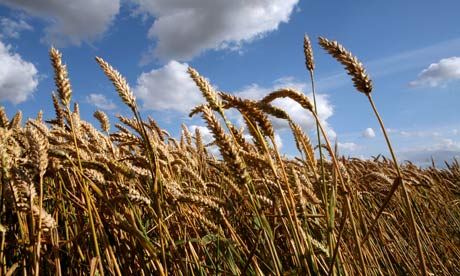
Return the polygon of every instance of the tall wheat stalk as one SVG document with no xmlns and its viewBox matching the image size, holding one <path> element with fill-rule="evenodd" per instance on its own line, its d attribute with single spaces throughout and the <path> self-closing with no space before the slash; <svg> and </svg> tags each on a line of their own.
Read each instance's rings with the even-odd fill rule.
<svg viewBox="0 0 460 276">
<path fill-rule="evenodd" d="M 330 256 L 333 256 L 334 249 L 334 240 L 333 233 L 332 229 L 334 229 L 334 214 L 335 210 L 329 203 L 329 196 L 328 189 L 325 179 L 324 160 L 319 121 L 315 120 L 319 154 L 321 175 L 320 179 L 322 187 L 322 197 L 325 210 L 327 210 L 326 214 L 326 218 L 328 225 L 327 229 L 328 229 L 327 235 L 328 237 L 328 244 L 330 252 Z M 318 110 L 317 105 L 315 84 L 314 77 L 314 73 L 315 65 L 313 51 L 310 39 L 305 33 L 304 38 L 304 52 L 306 69 L 307 69 L 309 73 L 314 106 L 314 111 L 318 116 Z M 335 192 L 331 191 L 331 196 L 333 196 Z"/>
<path fill-rule="evenodd" d="M 397 172 L 398 178 L 394 183 L 382 206 L 379 210 L 377 215 L 372 222 L 370 227 L 363 240 L 363 243 L 365 241 L 377 222 L 378 219 L 399 185 L 401 184 L 403 191 L 404 199 L 409 212 L 409 222 L 416 239 L 416 243 L 420 264 L 420 269 L 423 275 L 428 275 L 425 259 L 420 239 L 419 233 L 412 208 L 412 204 L 407 191 L 397 159 L 382 120 L 376 108 L 371 95 L 372 89 L 373 87 L 372 82 L 362 64 L 352 53 L 345 49 L 342 45 L 335 41 L 329 41 L 328 39 L 320 37 L 319 42 L 322 47 L 337 60 L 344 65 L 349 75 L 351 75 L 355 88 L 360 92 L 364 93 L 367 97 L 374 113 L 377 118 L 393 160 L 394 166 Z"/>
</svg>

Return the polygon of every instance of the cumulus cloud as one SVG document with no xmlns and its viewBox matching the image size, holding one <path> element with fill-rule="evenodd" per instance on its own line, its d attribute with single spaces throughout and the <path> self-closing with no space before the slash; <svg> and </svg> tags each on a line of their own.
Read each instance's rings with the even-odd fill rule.
<svg viewBox="0 0 460 276">
<path fill-rule="evenodd" d="M 388 133 L 390 133 L 394 135 L 398 135 L 407 138 L 434 138 L 442 136 L 440 135 L 442 134 L 438 131 L 432 130 L 405 130 L 391 129 L 387 129 Z M 453 130 L 453 134 L 455 134 Z"/>
<path fill-rule="evenodd" d="M 349 151 L 354 151 L 358 149 L 358 145 L 357 144 L 352 142 L 348 142 L 342 143 L 338 142 L 338 147 L 340 150 Z"/>
<path fill-rule="evenodd" d="M 117 107 L 116 104 L 114 104 L 112 100 L 106 98 L 106 96 L 102 94 L 90 94 L 86 97 L 86 101 L 91 104 L 95 105 L 97 108 L 105 110 L 112 110 L 116 108 Z"/>
<path fill-rule="evenodd" d="M 460 79 L 460 57 L 453 57 L 442 59 L 437 63 L 434 63 L 430 65 L 425 69 L 418 75 L 417 79 L 408 84 L 413 87 L 420 86 L 426 86 L 435 87 L 446 84 L 449 80 L 456 80 Z"/>
<path fill-rule="evenodd" d="M 172 59 L 181 60 L 188 60 L 207 49 L 238 48 L 243 43 L 248 42 L 262 36 L 268 32 L 276 30 L 280 24 L 287 22 L 296 5 L 299 0 L 257 0 L 249 1 L 239 0 L 235 1 L 221 0 L 197 0 L 193 1 L 183 0 L 159 0 L 155 1 L 145 0 L 135 0 L 138 4 L 139 10 L 144 13 L 153 16 L 155 20 L 148 33 L 149 38 L 154 38 L 158 41 L 152 53 L 154 57 L 166 60 Z"/>
<path fill-rule="evenodd" d="M 363 137 L 368 138 L 374 138 L 376 135 L 374 130 L 372 129 L 374 128 L 366 128 L 363 133 L 363 135 L 362 133 Z"/>
<path fill-rule="evenodd" d="M 58 45 L 69 44 L 74 44 L 78 45 L 85 41 L 92 41 L 100 37 L 108 28 L 116 14 L 118 14 L 120 6 L 120 0 L 80 0 L 76 1 L 72 0 L 0 0 L 1 3 L 35 17 L 41 18 L 49 23 L 45 30 L 45 34 L 44 41 Z"/>
<path fill-rule="evenodd" d="M 287 87 L 296 89 L 304 92 L 307 86 L 305 83 L 295 82 L 292 78 L 288 77 L 286 78 L 282 78 L 276 81 L 272 87 L 262 87 L 256 84 L 253 84 L 234 94 L 240 97 L 259 100 L 272 91 L 283 87 Z M 285 98 L 286 99 L 278 99 L 273 102 L 274 105 L 283 109 L 288 113 L 295 122 L 301 125 L 304 130 L 316 129 L 315 120 L 308 111 L 304 109 L 297 103 L 289 99 Z M 318 115 L 331 138 L 335 138 L 336 134 L 332 128 L 328 124 L 327 119 L 333 115 L 334 111 L 333 107 L 326 94 L 317 94 L 316 96 Z M 287 121 L 273 118 L 273 124 L 276 129 L 284 129 L 289 127 Z M 311 93 L 306 95 L 311 99 L 313 98 Z"/>
<path fill-rule="evenodd" d="M 399 154 L 400 154 L 402 160 L 409 160 L 421 166 L 427 166 L 431 165 L 433 159 L 436 165 L 440 167 L 446 166 L 444 162 L 451 162 L 454 158 L 460 160 L 460 141 L 446 138 L 439 142 L 428 146 L 422 146 L 406 149 L 401 150 Z"/>
<path fill-rule="evenodd" d="M 279 134 L 275 134 L 274 140 L 276 145 L 278 149 L 278 150 L 282 149 L 283 145 L 283 141 L 280 135 Z"/>
<path fill-rule="evenodd" d="M 161 68 L 152 70 L 146 73 L 142 73 L 137 80 L 137 84 L 134 89 L 134 92 L 137 97 L 143 101 L 143 108 L 153 110 L 170 110 L 182 113 L 188 113 L 195 106 L 204 102 L 201 93 L 187 72 L 188 64 L 175 61 L 171 61 Z"/>
<path fill-rule="evenodd" d="M 14 38 L 16 39 L 20 37 L 20 33 L 23 31 L 28 31 L 33 30 L 33 27 L 27 23 L 27 22 L 22 19 L 17 20 L 17 21 L 10 18 L 5 17 L 1 17 L 0 20 L 1 33 L 0 35 L 1 37 L 10 38 Z"/>
<path fill-rule="evenodd" d="M 31 96 L 38 86 L 38 72 L 36 68 L 33 64 L 22 59 L 20 55 L 12 52 L 9 46 L 5 45 L 0 40 L 0 101 L 7 100 L 16 104 L 24 101 Z"/>
</svg>

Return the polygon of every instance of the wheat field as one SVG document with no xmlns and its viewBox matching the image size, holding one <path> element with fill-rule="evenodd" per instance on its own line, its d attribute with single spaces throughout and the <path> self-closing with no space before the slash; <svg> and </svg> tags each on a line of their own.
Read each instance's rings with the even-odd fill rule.
<svg viewBox="0 0 460 276">
<path fill-rule="evenodd" d="M 399 164 L 372 97 L 372 81 L 363 66 L 354 55 L 337 42 L 320 37 L 319 44 L 346 69 L 357 90 L 367 97 L 385 136 L 391 157 L 379 156 L 369 160 L 341 157 L 327 136 L 316 114 L 314 83 L 315 66 L 310 40 L 306 35 L 304 45 L 306 69 L 310 74 L 313 93 L 311 100 L 302 92 L 287 88 L 274 91 L 257 101 L 240 98 L 216 89 L 192 67 L 188 72 L 204 96 L 203 104 L 192 109 L 189 116 L 201 116 L 214 137 L 212 144 L 205 144 L 198 128 L 193 133 L 183 124 L 181 138 L 175 138 L 159 127 L 154 118 L 142 118 L 133 93 L 125 78 L 101 57 L 96 60 L 122 100 L 132 112 L 132 117 L 119 116 L 116 124 L 101 110 L 93 114 L 101 125 L 95 126 L 81 119 L 78 104 L 72 102 L 72 89 L 66 67 L 58 50 L 51 48 L 50 55 L 55 74 L 56 92 L 52 96 L 55 118 L 44 118 L 41 113 L 23 122 L 20 110 L 11 120 L 0 107 L 1 207 L 0 275 L 317 275 L 460 275 L 460 164 L 455 160 L 442 168 L 421 168 L 409 162 Z M 273 100 L 286 97 L 298 103 L 316 119 L 316 133 L 320 146 L 313 145 L 309 136 L 289 115 L 289 111 L 275 107 Z M 298 152 L 297 157 L 287 158 L 276 146 L 272 118 L 288 121 Z M 245 130 L 238 128 L 226 115 L 229 109 L 238 111 L 245 121 Z M 220 155 L 211 155 L 210 146 L 218 147 Z"/>
</svg>

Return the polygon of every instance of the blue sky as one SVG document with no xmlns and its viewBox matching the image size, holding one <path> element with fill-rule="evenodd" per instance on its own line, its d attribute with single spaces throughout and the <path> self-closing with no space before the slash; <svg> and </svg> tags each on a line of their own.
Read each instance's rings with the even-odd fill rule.
<svg viewBox="0 0 460 276">
<path fill-rule="evenodd" d="M 129 113 L 117 97 L 116 93 L 95 62 L 93 57 L 100 56 L 117 68 L 130 82 L 144 114 L 150 115 L 175 136 L 183 122 L 193 129 L 204 125 L 200 118 L 188 119 L 189 108 L 204 101 L 185 71 L 188 65 L 193 66 L 219 89 L 247 97 L 258 98 L 278 87 L 294 87 L 310 94 L 308 74 L 305 69 L 302 44 L 304 33 L 308 34 L 314 43 L 317 90 L 319 94 L 319 112 L 330 134 L 337 139 L 341 154 L 360 157 L 369 157 L 381 153 L 388 155 L 382 135 L 365 97 L 354 90 L 350 79 L 339 64 L 323 51 L 315 41 L 319 35 L 340 42 L 363 62 L 374 83 L 373 95 L 401 159 L 409 159 L 423 165 L 432 154 L 438 161 L 460 155 L 460 92 L 460 34 L 458 13 L 460 2 L 454 0 L 437 2 L 425 0 L 352 1 L 244 0 L 98 0 L 0 0 L 0 102 L 11 116 L 20 108 L 26 117 L 33 117 L 41 108 L 47 118 L 53 116 L 50 94 L 55 89 L 48 53 L 51 44 L 62 51 L 69 70 L 74 92 L 73 100 L 79 102 L 83 118 L 91 121 L 94 110 L 101 109 L 112 115 Z M 287 110 L 314 138 L 312 119 L 295 104 L 280 100 L 279 105 Z M 295 152 L 285 124 L 275 122 L 284 152 L 292 156 Z"/>
</svg>

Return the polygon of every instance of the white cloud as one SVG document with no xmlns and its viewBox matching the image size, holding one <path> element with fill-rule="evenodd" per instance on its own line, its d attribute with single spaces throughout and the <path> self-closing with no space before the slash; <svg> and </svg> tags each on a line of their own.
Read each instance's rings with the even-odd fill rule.
<svg viewBox="0 0 460 276">
<path fill-rule="evenodd" d="M 24 101 L 33 94 L 38 85 L 38 72 L 33 64 L 22 59 L 20 55 L 12 52 L 9 46 L 5 45 L 0 41 L 0 101 L 7 100 L 16 104 Z"/>
<path fill-rule="evenodd" d="M 112 110 L 116 108 L 117 107 L 116 104 L 113 103 L 112 100 L 106 98 L 105 95 L 101 94 L 91 94 L 86 97 L 86 101 L 91 104 L 95 105 L 97 108 L 105 110 Z"/>
<path fill-rule="evenodd" d="M 0 20 L 1 33 L 0 37 L 13 38 L 19 38 L 22 31 L 31 30 L 33 30 L 33 27 L 28 24 L 27 22 L 22 19 L 20 19 L 16 21 L 12 19 L 4 17 L 3 16 Z"/>
<path fill-rule="evenodd" d="M 282 149 L 283 145 L 283 141 L 280 135 L 276 133 L 274 139 L 276 145 L 278 149 L 278 150 Z"/>
<path fill-rule="evenodd" d="M 160 69 L 155 69 L 147 73 L 142 73 L 137 80 L 137 84 L 134 90 L 135 95 L 140 99 L 143 100 L 143 108 L 154 110 L 170 110 L 188 114 L 193 107 L 205 101 L 202 97 L 201 93 L 187 72 L 188 64 L 175 61 L 171 61 Z"/>
<path fill-rule="evenodd" d="M 358 149 L 360 147 L 355 143 L 351 142 L 347 142 L 343 143 L 338 142 L 338 147 L 340 150 L 349 151 L 354 151 Z"/>
<path fill-rule="evenodd" d="M 425 69 L 419 74 L 417 79 L 409 83 L 410 86 L 426 86 L 435 87 L 446 84 L 449 80 L 456 80 L 460 79 L 460 57 L 453 57 L 442 59 L 437 63 L 432 63 L 429 67 Z"/>
<path fill-rule="evenodd" d="M 363 135 L 362 133 L 363 137 L 368 138 L 374 138 L 376 136 L 375 131 L 371 128 L 366 128 L 363 133 Z"/>
<path fill-rule="evenodd" d="M 430 130 L 405 130 L 391 129 L 387 129 L 388 133 L 390 133 L 394 135 L 399 135 L 406 138 L 415 138 L 413 137 L 422 138 L 434 138 L 442 136 L 440 132 L 432 129 Z M 441 131 L 444 132 L 446 131 Z"/>
<path fill-rule="evenodd" d="M 238 49 L 241 44 L 259 38 L 268 32 L 276 30 L 280 23 L 288 22 L 290 15 L 299 0 L 254 0 L 250 1 L 240 0 L 235 1 L 221 0 L 197 0 L 193 1 L 185 0 L 159 0 L 155 1 L 145 0 L 134 0 L 138 3 L 140 12 L 153 16 L 155 20 L 148 33 L 149 38 L 154 38 L 158 41 L 152 53 L 154 57 L 166 60 L 172 59 L 183 60 L 188 60 L 207 49 L 219 49 L 223 48 Z"/>
<path fill-rule="evenodd" d="M 300 91 L 304 91 L 307 87 L 306 83 L 296 82 L 291 78 L 282 78 L 276 81 L 272 87 L 262 87 L 256 84 L 253 84 L 234 94 L 240 97 L 258 100 L 261 99 L 269 93 L 277 89 L 284 87 L 293 88 Z M 301 125 L 304 130 L 309 130 L 316 129 L 315 121 L 309 112 L 303 108 L 298 104 L 290 99 L 285 98 L 281 99 L 278 99 L 273 102 L 274 105 L 281 108 L 287 112 L 295 122 Z M 329 101 L 327 94 L 316 94 L 317 108 L 319 117 L 329 136 L 333 139 L 337 136 L 334 130 L 329 125 L 327 121 L 334 113 L 333 107 Z M 284 129 L 289 127 L 287 121 L 274 118 L 273 120 L 273 124 L 276 129 Z M 306 96 L 313 102 L 313 97 L 311 93 Z"/>
<path fill-rule="evenodd" d="M 440 167 L 445 166 L 444 162 L 451 162 L 455 158 L 460 160 L 460 141 L 446 138 L 441 140 L 437 143 L 427 146 L 421 146 L 412 148 L 404 149 L 400 151 L 401 160 L 409 160 L 421 166 L 427 166 L 431 165 L 431 159 L 432 157 L 436 165 Z"/>
<path fill-rule="evenodd" d="M 44 39 L 46 42 L 58 45 L 69 44 L 74 44 L 78 45 L 85 41 L 92 41 L 100 37 L 108 28 L 114 17 L 119 12 L 120 0 L 20 0 L 0 0 L 0 2 L 12 8 L 25 12 L 29 15 L 43 19 L 49 23 L 45 30 L 46 34 Z"/>
</svg>

